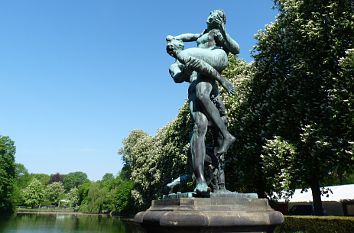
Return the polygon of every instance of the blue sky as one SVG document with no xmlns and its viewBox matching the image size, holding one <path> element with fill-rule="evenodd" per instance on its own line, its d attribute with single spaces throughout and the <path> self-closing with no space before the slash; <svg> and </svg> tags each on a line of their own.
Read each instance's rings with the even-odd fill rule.
<svg viewBox="0 0 354 233">
<path fill-rule="evenodd" d="M 168 67 L 174 60 L 165 53 L 165 38 L 167 34 L 175 35 L 187 32 L 200 33 L 205 27 L 205 20 L 212 9 L 223 9 L 227 16 L 226 30 L 240 44 L 241 50 L 240 57 L 251 62 L 250 51 L 255 43 L 253 35 L 267 24 L 274 21 L 277 11 L 272 9 L 273 0 L 204 0 L 156 1 L 77 0 L 0 0 L 0 7 L 0 135 L 10 136 L 15 142 L 17 148 L 16 161 L 24 164 L 30 172 L 52 174 L 57 172 L 65 174 L 69 172 L 80 171 L 86 172 L 91 180 L 101 179 L 106 172 L 117 174 L 122 166 L 121 156 L 116 153 L 122 145 L 122 140 L 134 129 L 141 129 L 152 135 L 159 129 L 174 119 L 187 97 L 187 84 L 174 84 L 168 73 Z"/>
</svg>

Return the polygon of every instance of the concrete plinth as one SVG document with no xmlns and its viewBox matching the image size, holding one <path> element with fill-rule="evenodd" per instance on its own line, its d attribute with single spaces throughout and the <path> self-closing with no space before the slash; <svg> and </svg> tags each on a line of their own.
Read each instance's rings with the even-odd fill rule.
<svg viewBox="0 0 354 233">
<path fill-rule="evenodd" d="M 282 223 L 284 219 L 281 213 L 273 210 L 269 205 L 267 199 L 249 198 L 243 196 L 237 197 L 215 197 L 211 196 L 210 198 L 182 198 L 158 200 L 153 200 L 150 208 L 144 212 L 140 212 L 135 215 L 135 222 L 140 223 L 145 230 L 149 233 L 201 233 L 224 232 L 273 232 L 274 228 Z"/>
</svg>

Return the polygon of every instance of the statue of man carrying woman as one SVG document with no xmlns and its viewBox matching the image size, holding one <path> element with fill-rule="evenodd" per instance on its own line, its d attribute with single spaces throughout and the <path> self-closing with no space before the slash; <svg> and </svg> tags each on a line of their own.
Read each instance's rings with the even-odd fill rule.
<svg viewBox="0 0 354 233">
<path fill-rule="evenodd" d="M 226 110 L 219 94 L 217 82 L 232 96 L 235 92 L 235 88 L 231 82 L 221 75 L 222 70 L 226 68 L 228 64 L 228 53 L 239 54 L 239 46 L 229 35 L 225 29 L 226 18 L 223 10 L 214 10 L 209 15 L 207 19 L 207 27 L 201 34 L 194 34 L 188 33 L 175 36 L 167 36 L 167 53 L 177 60 L 171 65 L 169 70 L 170 74 L 176 83 L 189 82 L 188 97 L 190 105 L 190 111 L 194 121 L 194 125 L 193 134 L 191 140 L 191 149 L 193 169 L 196 181 L 195 193 L 199 196 L 208 196 L 210 191 L 204 175 L 204 162 L 206 154 L 205 136 L 206 136 L 208 125 L 212 125 L 214 129 L 215 140 L 213 155 L 216 158 L 222 158 L 234 141 L 235 137 L 227 130 Z M 184 42 L 192 42 L 197 41 L 197 48 L 192 48 L 184 49 Z M 220 178 L 219 190 L 225 190 L 224 178 Z"/>
</svg>

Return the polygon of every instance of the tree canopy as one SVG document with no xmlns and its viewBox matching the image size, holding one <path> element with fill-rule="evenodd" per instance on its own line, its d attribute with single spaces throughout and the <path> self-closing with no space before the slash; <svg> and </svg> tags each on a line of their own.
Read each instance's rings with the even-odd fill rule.
<svg viewBox="0 0 354 233">
<path fill-rule="evenodd" d="M 33 208 L 37 206 L 40 206 L 44 199 L 45 195 L 45 188 L 43 184 L 38 180 L 34 178 L 29 184 L 22 192 L 23 192 L 23 197 L 25 205 Z"/>
<path fill-rule="evenodd" d="M 325 178 L 334 173 L 342 173 L 353 168 L 353 152 L 352 141 L 354 137 L 353 114 L 353 65 L 349 61 L 351 56 L 350 52 L 354 45 L 354 26 L 353 22 L 354 4 L 352 0 L 334 1 L 280 0 L 275 2 L 280 13 L 275 22 L 269 25 L 256 36 L 258 41 L 255 51 L 255 72 L 250 99 L 251 110 L 257 114 L 255 121 L 261 126 L 255 132 L 261 135 L 257 154 L 264 154 L 265 158 L 263 163 L 266 175 L 280 174 L 282 181 L 278 183 L 284 189 L 291 190 L 297 187 L 311 187 L 314 198 L 315 212 L 320 215 L 322 211 L 320 195 L 320 187 Z M 269 192 L 275 189 L 274 184 L 268 183 Z"/>
<path fill-rule="evenodd" d="M 66 191 L 68 191 L 73 188 L 78 186 L 88 181 L 88 178 L 86 173 L 78 171 L 79 172 L 72 172 L 65 175 L 64 174 L 63 183 L 64 187 Z"/>
<path fill-rule="evenodd" d="M 64 188 L 63 184 L 60 182 L 54 182 L 50 184 L 45 188 L 45 196 L 46 198 L 52 205 L 59 206 L 61 198 L 63 198 L 64 192 L 65 191 Z"/>
<path fill-rule="evenodd" d="M 14 143 L 9 137 L 0 135 L 0 193 L 0 214 L 8 214 L 14 212 L 14 201 L 13 197 L 14 193 L 14 189 L 16 173 L 15 156 L 16 149 L 15 148 Z"/>
</svg>

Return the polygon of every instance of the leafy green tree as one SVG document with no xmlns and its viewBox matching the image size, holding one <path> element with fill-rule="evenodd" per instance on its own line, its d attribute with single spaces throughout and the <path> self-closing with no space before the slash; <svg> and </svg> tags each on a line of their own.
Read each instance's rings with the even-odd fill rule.
<svg viewBox="0 0 354 233">
<path fill-rule="evenodd" d="M 45 190 L 45 196 L 48 201 L 53 205 L 59 206 L 61 198 L 64 196 L 64 192 L 65 192 L 63 184 L 60 182 L 54 182 L 48 185 L 47 186 Z"/>
<path fill-rule="evenodd" d="M 63 184 L 64 179 L 64 175 L 63 175 L 59 173 L 54 173 L 56 174 L 52 174 L 50 177 L 49 184 L 56 182 L 62 182 Z"/>
<path fill-rule="evenodd" d="M 160 175 L 156 181 L 157 188 L 156 190 L 159 196 L 164 192 L 163 187 L 173 179 L 186 174 L 191 175 L 192 173 L 191 157 L 190 152 L 190 140 L 193 127 L 193 122 L 190 113 L 189 104 L 185 103 L 180 110 L 176 118 L 160 130 L 158 132 L 154 138 L 155 146 L 157 149 L 158 160 L 156 161 L 157 167 L 160 171 Z"/>
<path fill-rule="evenodd" d="M 76 187 L 77 187 L 84 183 L 88 181 L 87 174 L 83 172 L 77 171 L 79 172 L 72 172 L 65 175 L 63 179 L 63 184 L 66 191 L 68 191 L 73 188 Z"/>
<path fill-rule="evenodd" d="M 104 176 L 102 178 L 103 183 L 105 181 L 110 181 L 114 180 L 114 175 L 111 173 L 108 173 L 104 174 Z"/>
<path fill-rule="evenodd" d="M 106 213 L 107 210 L 105 208 L 106 201 L 108 193 L 108 189 L 101 187 L 99 183 L 97 182 L 93 182 L 92 184 L 91 182 L 87 195 L 81 204 L 80 209 L 80 211 L 88 213 Z"/>
<path fill-rule="evenodd" d="M 69 202 L 69 205 L 72 207 L 77 207 L 79 203 L 79 189 L 76 187 L 72 188 L 67 194 L 66 197 Z"/>
<path fill-rule="evenodd" d="M 14 193 L 13 195 L 16 205 L 23 205 L 22 190 L 23 189 L 28 185 L 31 179 L 31 177 L 24 165 L 19 163 L 16 163 L 16 179 Z"/>
<path fill-rule="evenodd" d="M 244 61 L 233 56 L 229 56 L 229 65 L 223 73 L 225 76 L 233 82 L 236 88 L 236 94 L 233 96 L 226 95 L 223 89 L 221 90 L 226 108 L 228 111 L 228 129 L 236 138 L 235 142 L 228 152 L 225 158 L 226 160 L 225 168 L 226 180 L 226 186 L 229 190 L 241 192 L 257 192 L 260 197 L 264 197 L 263 190 L 263 176 L 260 172 L 258 149 L 260 143 L 259 136 L 260 127 L 257 122 L 258 116 L 256 112 L 252 110 L 250 100 L 255 69 L 252 63 L 249 64 Z"/>
<path fill-rule="evenodd" d="M 129 176 L 130 176 L 132 172 L 131 170 L 135 165 L 136 159 L 134 156 L 134 150 L 141 140 L 148 136 L 144 131 L 140 130 L 133 130 L 128 136 L 128 137 L 123 140 L 123 147 L 117 152 L 121 155 L 124 162 L 124 168 L 127 172 Z"/>
<path fill-rule="evenodd" d="M 152 137 L 142 131 L 136 130 L 131 132 L 127 138 L 123 142 L 123 148 L 118 152 L 123 156 L 125 172 L 130 174 L 130 179 L 133 183 L 134 188 L 131 192 L 137 209 L 146 209 L 150 204 L 152 199 L 159 197 L 163 192 L 164 186 L 174 178 L 186 174 L 191 174 L 191 170 L 187 165 L 189 149 L 189 135 L 192 127 L 188 106 L 184 105 L 176 119 L 157 132 L 156 136 Z"/>
<path fill-rule="evenodd" d="M 41 184 L 45 186 L 49 184 L 50 182 L 51 176 L 47 174 L 35 173 L 31 173 L 30 176 L 30 180 L 35 179 L 39 180 L 41 183 Z"/>
<path fill-rule="evenodd" d="M 80 206 L 82 205 L 84 201 L 87 197 L 91 184 L 91 181 L 90 183 L 89 181 L 84 183 L 78 187 L 78 205 Z"/>
<path fill-rule="evenodd" d="M 347 156 L 350 153 L 353 157 L 354 145 L 354 84 L 353 80 L 354 76 L 354 41 L 351 48 L 345 51 L 345 55 L 339 59 L 339 64 L 340 70 L 338 76 L 333 77 L 334 81 L 334 87 L 332 91 L 334 99 L 334 119 L 335 123 L 338 127 L 337 130 L 344 136 L 337 142 L 339 145 L 340 151 L 336 151 L 337 156 Z M 339 183 L 354 183 L 354 165 L 349 168 L 345 166 L 337 166 L 332 173 L 337 175 L 339 179 Z M 345 142 L 348 142 L 349 146 L 345 146 Z M 354 40 L 353 35 L 352 42 Z M 345 158 L 341 157 L 341 160 Z"/>
<path fill-rule="evenodd" d="M 113 191 L 115 188 L 117 184 L 116 184 L 114 175 L 110 173 L 106 173 L 103 177 L 102 180 L 97 182 L 100 188 L 100 189 L 104 190 L 105 195 L 102 200 L 102 211 L 106 213 L 110 213 L 114 212 L 115 207 L 114 204 L 114 195 L 115 193 Z"/>
<path fill-rule="evenodd" d="M 256 164 L 262 164 L 259 155 L 269 151 L 269 156 L 276 156 L 276 151 L 289 150 L 285 154 L 280 156 L 281 162 L 277 172 L 282 172 L 286 164 L 291 166 L 295 172 L 290 176 L 284 176 L 284 180 L 291 188 L 298 187 L 310 187 L 312 191 L 315 214 L 322 215 L 322 208 L 320 187 L 326 176 L 351 170 L 353 166 L 353 150 L 352 141 L 354 137 L 353 128 L 353 77 L 350 52 L 345 52 L 354 47 L 354 23 L 353 25 L 354 4 L 352 0 L 337 1 L 333 0 L 324 1 L 318 0 L 311 1 L 299 0 L 275 0 L 276 6 L 280 13 L 275 22 L 257 35 L 258 43 L 255 50 L 255 65 L 256 72 L 251 85 L 251 91 L 248 102 L 250 111 L 253 115 L 250 119 L 253 124 L 249 130 L 253 137 L 255 145 L 253 150 Z M 271 185 L 263 188 L 270 193 L 276 188 Z M 294 148 L 294 153 L 288 153 L 290 148 Z M 258 174 L 264 174 L 260 168 Z"/>
<path fill-rule="evenodd" d="M 280 137 L 276 136 L 272 139 L 268 140 L 263 148 L 264 149 L 264 153 L 261 157 L 263 161 L 264 166 L 263 166 L 265 178 L 268 186 L 273 187 L 272 191 L 276 193 L 269 193 L 269 197 L 276 199 L 283 196 L 287 198 L 291 196 L 296 188 L 297 183 L 291 182 L 293 178 L 297 176 L 296 174 L 301 171 L 297 168 L 300 166 L 296 163 L 301 163 L 302 161 L 297 160 L 296 153 L 296 148 Z"/>
<path fill-rule="evenodd" d="M 111 173 L 106 173 L 102 178 L 101 182 L 100 180 L 101 185 L 105 187 L 110 190 L 114 187 L 115 183 L 115 178 L 113 174 Z"/>
<path fill-rule="evenodd" d="M 132 181 L 123 179 L 122 178 L 118 176 L 115 181 L 116 185 L 114 187 L 111 191 L 113 199 L 113 205 L 112 212 L 113 212 L 120 215 L 129 215 L 134 214 L 136 210 L 135 211 L 133 202 L 134 203 L 131 192 L 133 189 L 134 185 Z"/>
<path fill-rule="evenodd" d="M 136 213 L 137 209 L 135 208 L 134 201 L 132 197 L 133 186 L 133 182 L 120 175 L 116 177 L 109 173 L 108 173 L 103 176 L 102 180 L 92 183 L 86 183 L 81 186 L 80 185 L 80 189 L 75 190 L 75 196 L 77 196 L 77 203 L 79 203 L 79 197 L 82 199 L 80 207 L 80 211 L 90 213 L 106 213 L 123 215 L 128 216 L 132 214 Z M 69 193 L 67 196 L 69 197 Z"/>
<path fill-rule="evenodd" d="M 23 191 L 23 196 L 25 205 L 33 208 L 37 206 L 40 206 L 43 201 L 44 201 L 45 193 L 45 188 L 42 183 L 38 180 L 34 178 L 30 183 Z"/>
<path fill-rule="evenodd" d="M 25 166 L 23 164 L 17 163 L 16 164 L 16 185 L 21 189 L 25 188 L 29 183 L 31 178 L 29 173 Z"/>
<path fill-rule="evenodd" d="M 15 181 L 16 172 L 15 159 L 15 153 L 16 149 L 15 148 L 14 143 L 9 137 L 0 135 L 0 193 L 0 214 L 8 214 L 13 212 L 14 208 L 14 202 L 13 198 Z"/>
<path fill-rule="evenodd" d="M 131 179 L 134 183 L 134 190 L 132 191 L 135 203 L 140 208 L 145 208 L 148 200 L 152 199 L 154 195 L 152 189 L 152 184 L 151 179 L 153 175 L 157 175 L 159 174 L 151 165 L 152 162 L 156 162 L 155 153 L 152 152 L 153 149 L 154 151 L 153 138 L 144 132 L 139 130 L 136 130 L 131 132 L 127 138 L 123 140 L 123 147 L 119 153 L 123 155 L 123 160 L 130 171 Z"/>
</svg>

